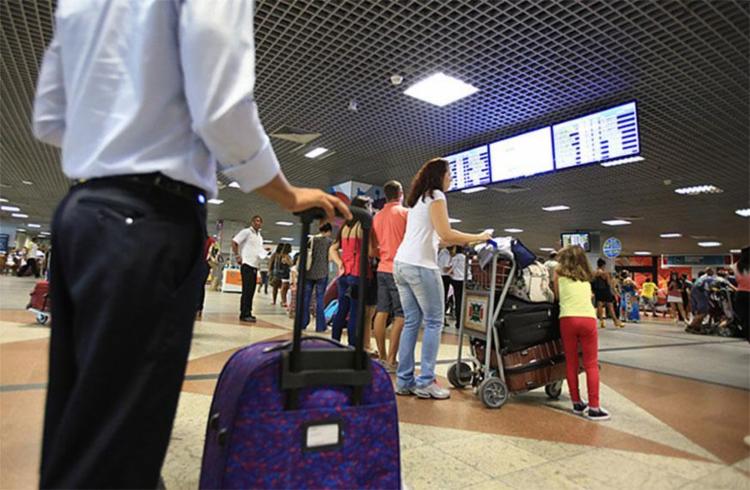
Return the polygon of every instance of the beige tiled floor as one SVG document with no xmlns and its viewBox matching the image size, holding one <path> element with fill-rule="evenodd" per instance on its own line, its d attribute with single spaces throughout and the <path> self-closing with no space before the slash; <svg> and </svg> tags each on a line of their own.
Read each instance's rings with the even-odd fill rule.
<svg viewBox="0 0 750 490">
<path fill-rule="evenodd" d="M 712 418 L 701 413 L 686 423 L 680 418 L 702 406 L 652 410 L 648 402 L 652 396 L 671 401 L 680 390 L 703 390 L 712 397 L 727 397 L 721 413 L 744 410 L 750 397 L 749 393 L 627 368 L 603 366 L 602 399 L 613 414 L 613 421 L 597 425 L 570 414 L 566 387 L 560 402 L 550 401 L 540 391 L 514 397 L 504 409 L 493 411 L 484 408 L 470 390 L 454 391 L 451 400 L 440 402 L 399 398 L 402 470 L 409 489 L 595 489 L 750 488 L 750 453 L 739 446 L 743 431 L 750 433 L 749 424 L 736 424 L 704 444 L 700 427 L 711 427 Z M 256 314 L 264 323 L 254 326 L 241 325 L 235 319 L 239 295 L 208 292 L 204 321 L 196 323 L 188 373 L 194 381 L 187 382 L 181 397 L 163 473 L 168 489 L 196 489 L 199 476 L 205 426 L 216 375 L 231 352 L 245 345 L 288 334 L 292 322 L 280 307 L 272 307 L 264 295 L 256 296 Z M 45 354 L 49 328 L 36 326 L 32 315 L 17 311 L 32 282 L 0 277 L 0 353 L 15 364 L 0 363 L 4 367 L 0 379 L 0 488 L 30 488 L 35 486 L 44 391 Z M 448 361 L 456 357 L 456 346 L 446 342 L 440 347 L 439 360 Z M 669 397 L 649 387 L 670 384 Z M 440 363 L 437 370 L 444 377 L 448 364 Z M 731 451 L 717 451 L 723 444 L 734 447 Z M 668 350 L 660 353 L 668 363 Z M 21 359 L 35 359 L 30 365 Z"/>
</svg>

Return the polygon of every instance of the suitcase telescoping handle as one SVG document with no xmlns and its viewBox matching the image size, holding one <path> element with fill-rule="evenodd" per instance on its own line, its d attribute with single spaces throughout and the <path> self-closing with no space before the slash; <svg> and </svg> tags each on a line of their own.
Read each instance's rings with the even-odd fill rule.
<svg viewBox="0 0 750 490">
<path fill-rule="evenodd" d="M 359 277 L 356 340 L 354 349 L 318 349 L 302 350 L 302 311 L 304 288 L 298 285 L 304 284 L 307 268 L 307 259 L 308 239 L 312 222 L 325 217 L 325 213 L 322 209 L 316 208 L 297 213 L 302 222 L 302 228 L 298 267 L 298 282 L 292 348 L 282 354 L 282 365 L 281 388 L 287 391 L 287 409 L 296 409 L 298 405 L 298 390 L 307 387 L 326 385 L 340 385 L 353 387 L 352 404 L 360 404 L 363 387 L 371 382 L 371 374 L 368 359 L 364 349 L 366 273 L 368 269 L 370 236 L 372 225 L 372 216 L 363 208 L 349 207 L 353 216 L 360 224 L 362 230 L 361 249 L 359 255 Z"/>
</svg>

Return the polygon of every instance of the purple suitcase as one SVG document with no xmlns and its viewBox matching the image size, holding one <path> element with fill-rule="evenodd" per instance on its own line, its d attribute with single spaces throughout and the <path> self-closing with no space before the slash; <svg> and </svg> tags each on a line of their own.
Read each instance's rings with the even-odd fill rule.
<svg viewBox="0 0 750 490">
<path fill-rule="evenodd" d="M 236 488 L 348 488 L 397 489 L 401 487 L 400 455 L 397 408 L 390 378 L 383 367 L 369 359 L 363 348 L 364 285 L 360 284 L 358 335 L 355 350 L 328 339 L 301 337 L 301 311 L 296 309 L 294 339 L 287 342 L 263 342 L 241 349 L 232 356 L 224 367 L 217 383 L 207 427 L 200 484 L 201 489 Z M 371 220 L 369 215 L 355 207 L 353 211 L 363 224 L 363 246 L 367 246 Z M 320 209 L 302 213 L 302 237 L 308 236 L 312 220 L 322 215 Z M 302 238 L 299 269 L 304 276 L 307 240 Z M 302 288 L 298 288 L 297 304 L 302 305 Z"/>
</svg>

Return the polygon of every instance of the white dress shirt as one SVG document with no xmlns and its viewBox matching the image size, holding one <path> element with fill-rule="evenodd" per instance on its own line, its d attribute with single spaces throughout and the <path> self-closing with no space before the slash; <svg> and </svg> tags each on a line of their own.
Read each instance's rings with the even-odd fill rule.
<svg viewBox="0 0 750 490">
<path fill-rule="evenodd" d="M 233 238 L 233 242 L 237 243 L 242 259 L 242 263 L 257 269 L 260 265 L 261 259 L 268 255 L 263 247 L 263 239 L 260 231 L 249 227 L 238 232 Z"/>
<path fill-rule="evenodd" d="M 253 25 L 254 1 L 170 0 L 60 0 L 55 14 L 55 35 L 45 55 L 38 82 L 33 119 L 34 134 L 42 141 L 62 148 L 63 172 L 71 179 L 87 179 L 106 176 L 160 172 L 174 179 L 203 188 L 212 198 L 217 194 L 216 167 L 247 192 L 266 184 L 279 173 L 279 164 L 259 119 L 253 95 L 255 72 Z"/>
</svg>

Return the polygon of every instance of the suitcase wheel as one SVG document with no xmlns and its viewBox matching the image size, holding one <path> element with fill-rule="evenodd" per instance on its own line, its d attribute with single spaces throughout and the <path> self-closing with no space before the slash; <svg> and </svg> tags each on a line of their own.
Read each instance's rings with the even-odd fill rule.
<svg viewBox="0 0 750 490">
<path fill-rule="evenodd" d="M 467 386 L 471 383 L 473 372 L 472 367 L 466 362 L 454 363 L 448 368 L 447 377 L 452 386 L 459 388 L 463 388 Z"/>
<path fill-rule="evenodd" d="M 557 400 L 560 396 L 562 392 L 562 381 L 558 381 L 553 383 L 552 383 L 545 386 L 545 392 L 550 399 Z"/>
<path fill-rule="evenodd" d="M 49 315 L 41 312 L 36 315 L 36 320 L 38 324 L 43 325 L 47 323 L 49 319 Z"/>
<path fill-rule="evenodd" d="M 483 403 L 489 408 L 499 408 L 507 402 L 509 395 L 506 384 L 499 378 L 495 377 L 490 377 L 481 382 L 478 388 L 478 393 Z"/>
</svg>

